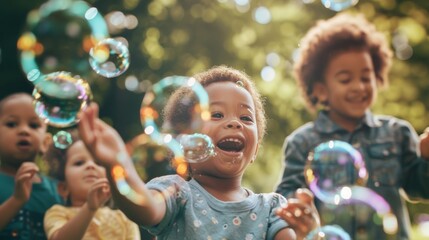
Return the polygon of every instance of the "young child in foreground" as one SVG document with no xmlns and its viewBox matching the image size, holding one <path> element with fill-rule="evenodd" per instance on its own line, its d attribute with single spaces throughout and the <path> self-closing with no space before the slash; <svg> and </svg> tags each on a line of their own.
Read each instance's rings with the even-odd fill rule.
<svg viewBox="0 0 429 240">
<path fill-rule="evenodd" d="M 92 105 L 81 113 L 79 127 L 81 137 L 99 163 L 105 166 L 115 202 L 132 220 L 148 229 L 159 239 L 275 239 L 283 240 L 290 239 L 303 239 L 317 224 L 315 207 L 307 203 L 312 202 L 312 195 L 307 190 L 298 190 L 297 199 L 288 201 L 287 205 L 281 208 L 288 200 L 276 193 L 257 194 L 241 186 L 242 176 L 248 165 L 254 161 L 265 131 L 265 118 L 261 99 L 250 79 L 242 72 L 226 67 L 216 67 L 195 76 L 196 80 L 202 84 L 209 96 L 211 118 L 203 124 L 202 133 L 209 136 L 216 147 L 216 155 L 203 162 L 190 164 L 191 179 L 187 181 L 178 175 L 169 175 L 153 179 L 146 184 L 139 178 L 131 161 L 127 158 L 121 160 L 126 173 L 126 178 L 131 187 L 143 197 L 144 203 L 138 205 L 119 193 L 111 174 L 112 169 L 118 165 L 118 155 L 126 153 L 124 143 L 116 131 L 97 118 L 98 110 L 97 105 Z M 166 121 L 175 121 L 174 117 L 168 115 L 177 111 L 167 111 Z M 167 109 L 178 109 L 173 106 L 167 106 Z M 170 101 L 171 105 L 180 101 Z"/>
<path fill-rule="evenodd" d="M 47 132 L 47 127 L 39 118 L 35 112 L 31 95 L 24 93 L 17 93 L 9 96 L 0 101 L 0 205 L 0 239 L 46 239 L 43 227 L 43 218 L 46 210 L 54 204 L 62 203 L 62 199 L 58 193 L 55 181 L 39 173 L 39 169 L 35 162 L 37 156 L 46 150 L 50 141 L 50 136 Z"/>
<path fill-rule="evenodd" d="M 284 144 L 284 173 L 276 191 L 284 196 L 290 196 L 298 188 L 306 187 L 304 168 L 309 154 L 318 144 L 331 140 L 341 140 L 349 143 L 362 153 L 369 176 L 366 186 L 382 196 L 389 204 L 398 221 L 399 228 L 397 233 L 398 239 L 410 239 L 410 225 L 408 212 L 401 191 L 404 190 L 410 197 L 429 198 L 429 163 L 420 157 L 420 150 L 427 159 L 429 155 L 429 139 L 425 135 L 419 149 L 419 138 L 412 126 L 406 121 L 390 116 L 373 115 L 370 109 L 376 98 L 378 89 L 388 84 L 388 74 L 391 64 L 392 53 L 382 33 L 378 32 L 364 17 L 345 14 L 340 14 L 330 19 L 319 21 L 303 38 L 300 45 L 300 55 L 294 66 L 295 77 L 311 110 L 320 109 L 315 120 L 299 128 L 287 137 Z M 317 201 L 316 205 L 320 214 L 322 225 L 336 224 L 340 226 L 354 239 L 387 239 L 382 226 L 372 221 L 373 212 L 364 204 L 356 204 L 344 206 L 334 206 Z M 343 178 L 348 177 L 343 173 Z"/>
<path fill-rule="evenodd" d="M 139 240 L 140 236 L 138 226 L 132 222 L 119 210 L 113 210 L 105 205 L 111 196 L 105 169 L 101 166 L 97 165 L 83 143 L 72 130 L 73 141 L 71 145 L 64 149 L 57 148 L 53 143 L 48 150 L 46 157 L 51 167 L 50 172 L 60 181 L 58 185 L 59 192 L 66 200 L 66 206 L 60 205 L 54 205 L 46 212 L 44 220 L 44 226 L 48 240 L 103 239 L 112 239 Z"/>
</svg>

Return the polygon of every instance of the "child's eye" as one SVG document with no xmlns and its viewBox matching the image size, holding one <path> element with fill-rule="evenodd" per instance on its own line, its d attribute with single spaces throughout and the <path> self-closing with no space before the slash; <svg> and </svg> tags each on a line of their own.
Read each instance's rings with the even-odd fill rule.
<svg viewBox="0 0 429 240">
<path fill-rule="evenodd" d="M 37 129 L 41 127 L 41 124 L 39 123 L 30 123 L 29 126 L 33 129 Z"/>
<path fill-rule="evenodd" d="M 16 127 L 17 125 L 17 123 L 15 122 L 6 122 L 6 124 L 5 125 L 10 128 Z"/>
<path fill-rule="evenodd" d="M 350 82 L 350 79 L 340 79 L 339 82 L 343 84 L 346 84 Z"/>
<path fill-rule="evenodd" d="M 241 119 L 241 120 L 250 122 L 254 122 L 252 117 L 250 116 L 243 116 L 239 118 Z"/>
<path fill-rule="evenodd" d="M 211 118 L 218 119 L 219 119 L 223 118 L 223 114 L 219 112 L 215 112 L 211 114 Z"/>
<path fill-rule="evenodd" d="M 78 160 L 74 162 L 75 167 L 76 166 L 80 166 L 84 164 L 85 162 L 85 160 Z"/>
</svg>

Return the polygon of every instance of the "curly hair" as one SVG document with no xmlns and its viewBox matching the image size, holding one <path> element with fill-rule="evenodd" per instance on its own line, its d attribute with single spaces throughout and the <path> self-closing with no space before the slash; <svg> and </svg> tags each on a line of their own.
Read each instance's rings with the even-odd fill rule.
<svg viewBox="0 0 429 240">
<path fill-rule="evenodd" d="M 222 66 L 216 66 L 206 71 L 197 74 L 192 76 L 204 87 L 217 82 L 233 82 L 239 84 L 250 93 L 251 96 L 255 105 L 256 122 L 258 130 L 258 139 L 261 143 L 266 131 L 266 122 L 265 111 L 263 107 L 263 101 L 254 83 L 246 73 L 233 68 L 221 65 Z M 164 109 L 163 115 L 166 123 L 174 129 L 178 130 L 182 130 L 184 125 L 192 118 L 192 113 L 191 109 L 195 107 L 196 99 L 190 91 L 183 88 L 176 91 L 170 98 Z M 187 101 L 183 101 L 184 98 L 188 98 Z"/>
<path fill-rule="evenodd" d="M 307 33 L 302 39 L 300 43 L 299 56 L 294 65 L 294 76 L 300 88 L 310 110 L 314 110 L 318 103 L 318 99 L 313 96 L 313 89 L 315 83 L 324 81 L 324 75 L 330 60 L 340 53 L 347 51 L 368 51 L 372 60 L 375 75 L 377 79 L 377 83 L 379 87 L 384 87 L 388 85 L 388 72 L 391 66 L 392 52 L 385 37 L 381 32 L 377 31 L 374 25 L 367 21 L 363 15 L 353 15 L 345 13 L 341 13 L 327 20 L 319 20 Z"/>
</svg>

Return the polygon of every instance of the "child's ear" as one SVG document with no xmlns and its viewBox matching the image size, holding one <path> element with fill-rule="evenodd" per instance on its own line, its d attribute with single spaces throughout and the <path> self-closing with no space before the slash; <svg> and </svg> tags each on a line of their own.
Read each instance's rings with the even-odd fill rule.
<svg viewBox="0 0 429 240">
<path fill-rule="evenodd" d="M 40 147 L 40 151 L 43 153 L 45 153 L 47 150 L 49 146 L 52 142 L 53 141 L 52 138 L 52 134 L 50 133 L 46 133 L 44 138 Z"/>
<path fill-rule="evenodd" d="M 69 191 L 67 185 L 64 181 L 59 181 L 57 185 L 57 190 L 60 196 L 63 198 L 64 202 L 66 202 L 69 194 Z"/>
<path fill-rule="evenodd" d="M 313 91 L 312 95 L 316 98 L 318 103 L 326 103 L 328 99 L 328 94 L 327 87 L 324 83 L 320 82 L 317 82 L 314 84 Z"/>
</svg>

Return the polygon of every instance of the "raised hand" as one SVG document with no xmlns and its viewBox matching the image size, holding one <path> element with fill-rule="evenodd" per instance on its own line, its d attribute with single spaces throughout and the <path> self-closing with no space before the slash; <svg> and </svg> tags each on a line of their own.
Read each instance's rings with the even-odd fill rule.
<svg viewBox="0 0 429 240">
<path fill-rule="evenodd" d="M 421 156 L 426 159 L 429 160 L 429 126 L 428 129 L 427 127 L 422 135 L 420 135 L 420 146 Z"/>
<path fill-rule="evenodd" d="M 31 162 L 24 162 L 20 167 L 17 172 L 15 176 L 15 187 L 13 197 L 17 200 L 22 203 L 24 203 L 28 201 L 30 197 L 32 188 L 33 178 L 38 171 L 39 173 L 39 169 L 35 163 Z"/>
<path fill-rule="evenodd" d="M 110 199 L 111 195 L 109 184 L 107 179 L 106 178 L 102 178 L 96 180 L 91 187 L 88 193 L 87 200 L 87 205 L 90 211 L 96 211 L 98 208 L 102 206 Z"/>
<path fill-rule="evenodd" d="M 303 239 L 313 230 L 320 227 L 320 219 L 316 208 L 313 201 L 314 197 L 310 190 L 304 188 L 296 189 L 295 198 L 289 198 L 286 205 L 283 206 L 277 210 L 277 214 L 288 223 L 294 229 L 298 239 Z"/>
<path fill-rule="evenodd" d="M 110 126 L 98 118 L 98 105 L 92 102 L 84 111 L 79 114 L 79 133 L 82 140 L 93 156 L 95 158 L 96 162 L 106 167 L 109 167 L 117 164 L 118 157 L 119 153 L 127 153 L 125 145 L 122 139 L 115 129 Z"/>
</svg>

